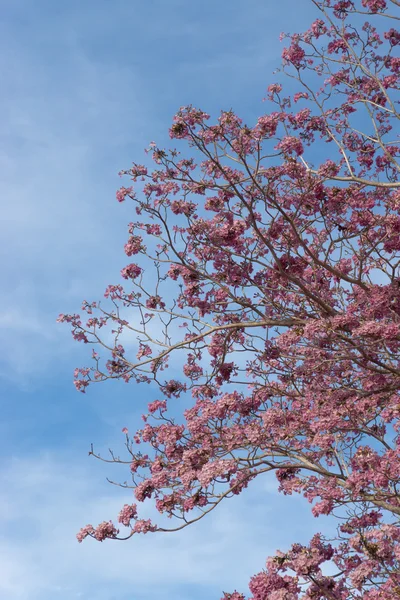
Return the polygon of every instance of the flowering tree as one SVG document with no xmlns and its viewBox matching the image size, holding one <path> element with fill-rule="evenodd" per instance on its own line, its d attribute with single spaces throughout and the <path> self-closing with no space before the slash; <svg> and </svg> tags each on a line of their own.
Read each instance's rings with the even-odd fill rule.
<svg viewBox="0 0 400 600">
<path fill-rule="evenodd" d="M 313 515 L 342 515 L 335 541 L 316 534 L 307 545 L 297 544 L 267 560 L 266 569 L 250 580 L 252 599 L 400 599 L 400 469 L 398 419 L 400 412 L 400 201 L 398 125 L 400 59 L 396 53 L 400 35 L 392 26 L 400 19 L 399 0 L 309 0 L 321 13 L 306 32 L 286 36 L 282 70 L 295 81 L 297 92 L 285 97 L 280 84 L 269 85 L 267 101 L 273 107 L 250 127 L 231 111 L 222 113 L 213 125 L 205 112 L 184 106 L 175 117 L 169 136 L 187 149 L 185 154 L 151 145 L 154 171 L 136 163 L 124 172 L 135 184 L 117 191 L 117 201 L 133 200 L 138 220 L 130 224 L 125 253 L 138 258 L 121 270 L 127 286 L 110 285 L 105 292 L 109 305 L 84 301 L 85 321 L 78 315 L 60 315 L 59 321 L 71 323 L 74 338 L 102 349 L 93 353 L 94 367 L 75 370 L 76 388 L 83 392 L 90 383 L 112 379 L 157 384 L 158 397 L 149 404 L 143 428 L 131 436 L 125 428 L 127 460 L 111 455 L 110 462 L 126 463 L 137 502 L 153 497 L 157 510 L 173 518 L 171 530 L 183 528 L 205 516 L 224 500 L 240 493 L 259 475 L 273 470 L 283 494 L 301 493 L 311 502 Z M 77 538 L 130 538 L 133 534 L 168 530 L 138 516 L 136 504 L 123 506 L 118 518 L 122 534 L 111 521 L 83 528 Z M 167 405 L 180 396 L 186 407 L 181 422 L 172 417 Z M 168 377 L 168 362 L 171 369 L 183 364 L 178 376 Z M 245 596 L 234 591 L 223 598 L 241 600 Z M 131 356 L 132 340 L 137 340 L 136 356 Z"/>
</svg>

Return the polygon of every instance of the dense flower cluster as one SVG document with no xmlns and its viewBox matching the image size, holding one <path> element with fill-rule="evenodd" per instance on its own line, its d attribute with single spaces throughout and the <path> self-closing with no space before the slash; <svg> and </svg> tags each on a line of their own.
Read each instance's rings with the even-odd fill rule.
<svg viewBox="0 0 400 600">
<path fill-rule="evenodd" d="M 273 107 L 250 127 L 231 111 L 224 111 L 213 124 L 206 112 L 183 106 L 174 119 L 169 137 L 189 146 L 191 155 L 183 159 L 178 149 L 165 150 L 152 143 L 148 151 L 156 164 L 153 171 L 137 163 L 124 173 L 134 184 L 117 192 L 117 200 L 132 199 L 139 221 L 130 224 L 125 253 L 137 259 L 121 271 L 128 286 L 110 285 L 105 292 L 112 309 L 85 301 L 82 311 L 88 315 L 60 315 L 59 321 L 70 323 L 75 340 L 103 347 L 103 353 L 93 352 L 94 367 L 75 370 L 75 386 L 84 393 L 90 383 L 112 379 L 155 384 L 159 391 L 143 416 L 144 426 L 131 436 L 125 427 L 127 461 L 112 456 L 114 461 L 129 464 L 136 501 L 153 500 L 158 511 L 176 521 L 171 530 L 184 527 L 207 514 L 226 499 L 243 492 L 254 478 L 273 470 L 282 494 L 300 493 L 311 503 L 313 515 L 342 515 L 336 540 L 327 540 L 321 535 L 268 559 L 265 570 L 250 579 L 252 600 L 375 600 L 400 598 L 400 432 L 400 201 L 398 123 L 400 60 L 395 54 L 400 38 L 388 11 L 392 2 L 384 0 L 311 0 L 321 13 L 306 32 L 284 36 L 283 69 L 298 81 L 298 91 L 286 97 L 281 82 L 268 86 L 267 102 Z M 167 529 L 139 518 L 135 504 L 123 506 L 117 521 L 132 535 Z M 95 528 L 88 524 L 78 535 L 79 542 L 89 535 L 100 541 L 120 535 L 111 521 Z M 183 419 L 177 420 L 167 411 L 170 403 L 184 402 Z M 224 599 L 244 600 L 238 591 L 224 594 Z M 173 378 L 167 376 L 168 363 L 176 359 Z M 315 72 L 321 76 L 322 88 L 315 92 Z M 360 16 L 366 14 L 369 20 L 358 28 Z M 115 338 L 100 335 L 103 328 Z M 138 344 L 132 350 L 132 332 Z"/>
</svg>

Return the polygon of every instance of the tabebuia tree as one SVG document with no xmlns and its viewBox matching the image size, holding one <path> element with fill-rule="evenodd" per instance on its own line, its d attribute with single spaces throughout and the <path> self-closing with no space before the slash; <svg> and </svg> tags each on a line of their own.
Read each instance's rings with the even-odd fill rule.
<svg viewBox="0 0 400 600">
<path fill-rule="evenodd" d="M 311 502 L 313 515 L 339 515 L 336 539 L 315 535 L 307 545 L 296 543 L 268 559 L 264 570 L 252 577 L 249 587 L 253 600 L 341 599 L 400 599 L 400 435 L 400 240 L 399 123 L 400 33 L 393 27 L 400 18 L 399 0 L 309 0 L 319 14 L 307 31 L 284 36 L 282 73 L 288 74 L 289 95 L 281 83 L 269 85 L 265 112 L 252 124 L 246 124 L 232 111 L 223 111 L 215 121 L 197 107 L 180 108 L 169 131 L 175 147 L 170 150 L 150 144 L 154 170 L 137 163 L 121 173 L 131 181 L 117 192 L 118 201 L 132 200 L 136 212 L 125 248 L 130 263 L 120 272 L 125 282 L 108 286 L 104 303 L 84 301 L 82 309 L 89 316 L 61 315 L 59 320 L 71 324 L 74 339 L 93 345 L 93 367 L 76 369 L 75 386 L 82 392 L 92 383 L 118 378 L 134 385 L 149 384 L 154 398 L 145 411 L 143 428 L 131 434 L 125 427 L 127 457 L 111 456 L 110 461 L 126 464 L 136 502 L 153 499 L 158 512 L 172 518 L 170 530 L 179 530 L 204 517 L 225 500 L 243 492 L 255 478 L 274 471 L 282 494 L 300 493 Z M 108 538 L 129 538 L 137 533 L 168 531 L 166 527 L 140 517 L 136 504 L 123 506 L 117 520 L 84 527 L 77 536 L 81 542 L 87 535 L 102 541 Z M 223 594 L 226 599 L 239 600 L 245 597 L 237 591 Z"/>
</svg>

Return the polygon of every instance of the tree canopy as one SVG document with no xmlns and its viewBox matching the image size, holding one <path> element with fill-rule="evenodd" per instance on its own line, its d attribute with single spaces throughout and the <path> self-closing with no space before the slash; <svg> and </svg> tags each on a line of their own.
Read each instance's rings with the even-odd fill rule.
<svg viewBox="0 0 400 600">
<path fill-rule="evenodd" d="M 269 85 L 265 111 L 254 124 L 246 124 L 232 111 L 224 111 L 213 121 L 206 112 L 191 106 L 180 108 L 169 131 L 176 147 L 167 150 L 152 143 L 148 149 L 154 169 L 135 163 L 121 174 L 131 181 L 116 193 L 118 202 L 133 201 L 136 213 L 124 250 L 130 261 L 120 274 L 126 282 L 108 286 L 104 302 L 83 302 L 83 315 L 60 315 L 59 321 L 70 323 L 75 340 L 94 345 L 92 367 L 75 369 L 75 386 L 83 393 L 89 384 L 117 378 L 134 385 L 152 383 L 155 399 L 148 405 L 142 429 L 131 434 L 126 428 L 126 457 L 111 456 L 110 462 L 125 463 L 137 503 L 152 498 L 158 511 L 171 517 L 171 530 L 181 529 L 200 519 L 230 497 L 242 493 L 254 478 L 273 470 L 282 494 L 300 493 L 311 502 L 313 515 L 341 515 L 335 540 L 316 534 L 307 545 L 298 543 L 268 559 L 265 570 L 252 577 L 249 587 L 253 600 L 342 599 L 388 600 L 400 598 L 400 468 L 398 420 L 400 413 L 400 240 L 399 123 L 400 33 L 393 27 L 400 18 L 400 2 L 391 0 L 310 0 L 320 13 L 307 31 L 284 36 L 282 82 Z M 138 533 L 167 531 L 165 527 L 139 517 L 137 504 L 122 506 L 117 525 L 110 521 L 84 527 L 77 536 L 80 542 L 88 535 L 102 541 L 108 538 L 129 538 Z M 171 416 L 169 406 L 177 397 L 185 408 L 181 419 Z M 225 599 L 245 599 L 241 592 L 224 593 Z M 283 72 L 290 78 L 291 94 L 285 92 Z"/>
</svg>

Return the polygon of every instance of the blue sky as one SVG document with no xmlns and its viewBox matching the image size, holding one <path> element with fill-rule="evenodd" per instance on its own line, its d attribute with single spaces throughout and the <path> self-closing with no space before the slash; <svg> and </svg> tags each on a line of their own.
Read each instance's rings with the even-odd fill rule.
<svg viewBox="0 0 400 600">
<path fill-rule="evenodd" d="M 3 0 L 0 32 L 2 87 L 1 99 L 0 188 L 2 202 L 0 328 L 1 355 L 0 368 L 3 419 L 1 424 L 0 557 L 0 597 L 9 600 L 123 600 L 220 598 L 222 590 L 245 589 L 249 578 L 275 549 L 309 537 L 325 524 L 309 517 L 309 507 L 299 499 L 279 497 L 271 480 L 259 480 L 241 497 L 224 505 L 207 520 L 176 535 L 138 537 L 129 543 L 76 543 L 75 533 L 84 524 L 114 517 L 129 496 L 107 484 L 105 478 L 116 473 L 86 456 L 91 441 L 100 449 L 120 447 L 122 426 L 134 430 L 151 392 L 117 383 L 91 388 L 85 396 L 78 394 L 72 384 L 72 368 L 87 363 L 87 349 L 74 343 L 65 327 L 55 324 L 59 312 L 77 312 L 83 299 L 100 299 L 107 284 L 119 282 L 118 273 L 125 264 L 123 249 L 132 207 L 115 203 L 115 190 L 120 186 L 118 171 L 144 159 L 143 150 L 151 140 L 167 145 L 169 124 L 178 107 L 191 103 L 216 116 L 220 109 L 234 109 L 249 123 L 265 110 L 262 100 L 280 56 L 279 32 L 306 28 L 313 18 L 306 2 L 252 0 L 191 3 L 180 0 L 67 0 Z"/>
</svg>

